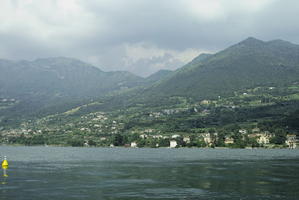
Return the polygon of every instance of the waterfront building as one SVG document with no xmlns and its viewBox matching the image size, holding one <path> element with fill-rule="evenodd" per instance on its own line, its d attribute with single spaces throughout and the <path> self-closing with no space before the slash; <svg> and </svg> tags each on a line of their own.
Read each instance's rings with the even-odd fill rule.
<svg viewBox="0 0 299 200">
<path fill-rule="evenodd" d="M 171 140 L 170 143 L 170 148 L 176 148 L 178 144 L 177 145 L 177 141 L 173 140 Z"/>
<path fill-rule="evenodd" d="M 234 143 L 234 139 L 231 137 L 225 137 L 225 139 L 224 143 L 227 144 L 233 144 Z"/>
<path fill-rule="evenodd" d="M 190 143 L 191 141 L 190 142 L 190 137 L 184 137 L 183 140 L 185 143 Z"/>
<path fill-rule="evenodd" d="M 130 146 L 133 148 L 137 148 L 137 143 L 135 142 L 131 142 Z"/>
<path fill-rule="evenodd" d="M 285 142 L 288 147 L 292 149 L 295 149 L 297 145 L 296 146 L 297 139 L 295 134 L 289 134 L 286 136 L 286 140 Z"/>
</svg>

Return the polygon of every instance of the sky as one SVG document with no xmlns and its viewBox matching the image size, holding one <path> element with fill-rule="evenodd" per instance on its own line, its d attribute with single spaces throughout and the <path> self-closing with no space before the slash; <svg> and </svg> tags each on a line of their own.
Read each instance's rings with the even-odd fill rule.
<svg viewBox="0 0 299 200">
<path fill-rule="evenodd" d="M 251 36 L 263 40 L 283 39 L 299 45 L 299 25 L 298 21 L 299 1 L 295 0 L 41 0 L 1 0 L 0 7 L 0 59 L 23 60 L 34 60 L 38 58 L 53 57 L 69 57 L 76 58 L 94 65 L 105 71 L 125 70 L 145 77 L 161 69 L 175 70 L 190 61 L 201 53 L 214 53 Z"/>
</svg>

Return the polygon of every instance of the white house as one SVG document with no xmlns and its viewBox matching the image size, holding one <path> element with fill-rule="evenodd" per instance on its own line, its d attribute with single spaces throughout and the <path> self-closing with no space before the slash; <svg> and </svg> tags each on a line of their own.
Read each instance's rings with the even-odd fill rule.
<svg viewBox="0 0 299 200">
<path fill-rule="evenodd" d="M 174 135 L 173 134 L 171 138 L 177 138 L 181 136 L 177 134 Z"/>
<path fill-rule="evenodd" d="M 296 135 L 292 134 L 288 134 L 286 137 L 286 142 L 285 140 L 286 146 L 287 144 L 289 148 L 294 149 L 296 148 L 296 144 L 297 140 L 296 139 Z"/>
<path fill-rule="evenodd" d="M 140 138 L 145 139 L 147 138 L 147 135 L 143 134 L 139 136 Z"/>
<path fill-rule="evenodd" d="M 212 139 L 210 133 L 206 133 L 202 134 L 203 139 L 206 144 L 210 144 L 212 141 Z"/>
<path fill-rule="evenodd" d="M 152 137 L 156 139 L 159 139 L 164 137 L 161 135 L 153 135 Z"/>
<path fill-rule="evenodd" d="M 231 137 L 225 137 L 225 139 L 224 143 L 227 144 L 234 144 L 234 139 Z"/>
<path fill-rule="evenodd" d="M 135 142 L 131 142 L 131 145 L 129 145 L 133 148 L 137 148 L 137 143 Z"/>
<path fill-rule="evenodd" d="M 266 133 L 257 133 L 249 134 L 248 137 L 251 138 L 256 138 L 257 143 L 262 144 L 269 144 L 270 142 L 270 140 L 273 136 L 274 135 L 268 132 L 264 132 Z"/>
<path fill-rule="evenodd" d="M 190 143 L 191 141 L 190 142 L 190 137 L 184 137 L 183 140 L 185 143 Z"/>
<path fill-rule="evenodd" d="M 173 148 L 177 147 L 177 141 L 173 140 L 171 140 L 170 143 L 170 148 Z"/>
<path fill-rule="evenodd" d="M 260 144 L 269 144 L 270 142 L 270 137 L 268 135 L 264 134 L 257 134 L 258 138 L 257 137 L 257 142 Z"/>
<path fill-rule="evenodd" d="M 247 134 L 247 130 L 245 129 L 241 129 L 240 128 L 239 133 L 243 134 Z"/>
</svg>

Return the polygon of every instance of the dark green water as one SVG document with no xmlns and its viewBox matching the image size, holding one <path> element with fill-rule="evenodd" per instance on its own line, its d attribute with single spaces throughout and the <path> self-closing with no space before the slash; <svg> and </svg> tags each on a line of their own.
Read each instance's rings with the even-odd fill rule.
<svg viewBox="0 0 299 200">
<path fill-rule="evenodd" d="M 7 155 L 9 163 L 8 178 L 1 177 L 0 194 L 0 199 L 26 199 L 34 200 L 53 199 L 57 200 L 72 199 L 196 199 L 202 200 L 217 199 L 246 199 L 250 200 L 259 199 L 278 199 L 299 199 L 299 150 L 237 150 L 229 149 L 225 150 L 213 149 L 140 149 L 118 148 L 67 148 L 45 147 L 9 147 L 1 146 L 0 155 Z"/>
</svg>

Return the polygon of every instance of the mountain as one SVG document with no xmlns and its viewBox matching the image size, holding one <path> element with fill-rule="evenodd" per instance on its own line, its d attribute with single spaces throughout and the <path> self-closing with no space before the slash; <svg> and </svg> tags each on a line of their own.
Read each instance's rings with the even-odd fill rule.
<svg viewBox="0 0 299 200">
<path fill-rule="evenodd" d="M 34 61 L 18 61 L 0 60 L 0 99 L 14 99 L 15 105 L 5 109 L 0 109 L 0 114 L 19 115 L 27 115 L 30 113 L 42 112 L 44 108 L 57 107 L 53 111 L 65 107 L 69 107 L 74 103 L 76 104 L 86 100 L 103 96 L 111 92 L 120 91 L 134 87 L 144 81 L 144 79 L 128 72 L 119 71 L 113 72 L 104 72 L 97 68 L 91 65 L 75 59 L 60 57 L 56 58 L 52 58 L 38 59 Z"/>
<path fill-rule="evenodd" d="M 152 74 L 146 78 L 147 83 L 148 82 L 152 82 L 153 83 L 161 80 L 173 73 L 173 71 L 169 70 L 160 70 L 157 72 Z"/>
<path fill-rule="evenodd" d="M 190 64 L 193 65 L 197 64 L 201 62 L 202 62 L 207 59 L 214 54 L 203 53 L 193 59 L 189 64 L 190 66 Z"/>
<path fill-rule="evenodd" d="M 75 59 L 65 58 L 48 58 L 46 59 L 39 59 L 32 62 L 26 61 L 21 61 L 17 62 L 4 60 L 0 60 L 0 68 L 1 72 L 0 77 L 1 86 L 0 91 L 1 96 L 7 96 L 15 98 L 28 94 L 43 94 L 49 96 L 72 97 L 100 96 L 114 90 L 118 90 L 127 87 L 134 86 L 143 79 L 128 72 L 104 72 L 93 66 Z"/>
<path fill-rule="evenodd" d="M 233 94 L 235 91 L 258 86 L 271 86 L 288 84 L 294 82 L 299 81 L 299 45 L 294 44 L 281 40 L 276 40 L 265 42 L 251 37 L 243 41 L 224 50 L 212 55 L 201 55 L 185 66 L 178 70 L 166 79 L 144 91 L 143 96 L 151 97 L 164 96 L 180 96 L 191 97 L 198 100 L 209 98 L 215 98 L 222 95 L 227 96 Z"/>
</svg>

